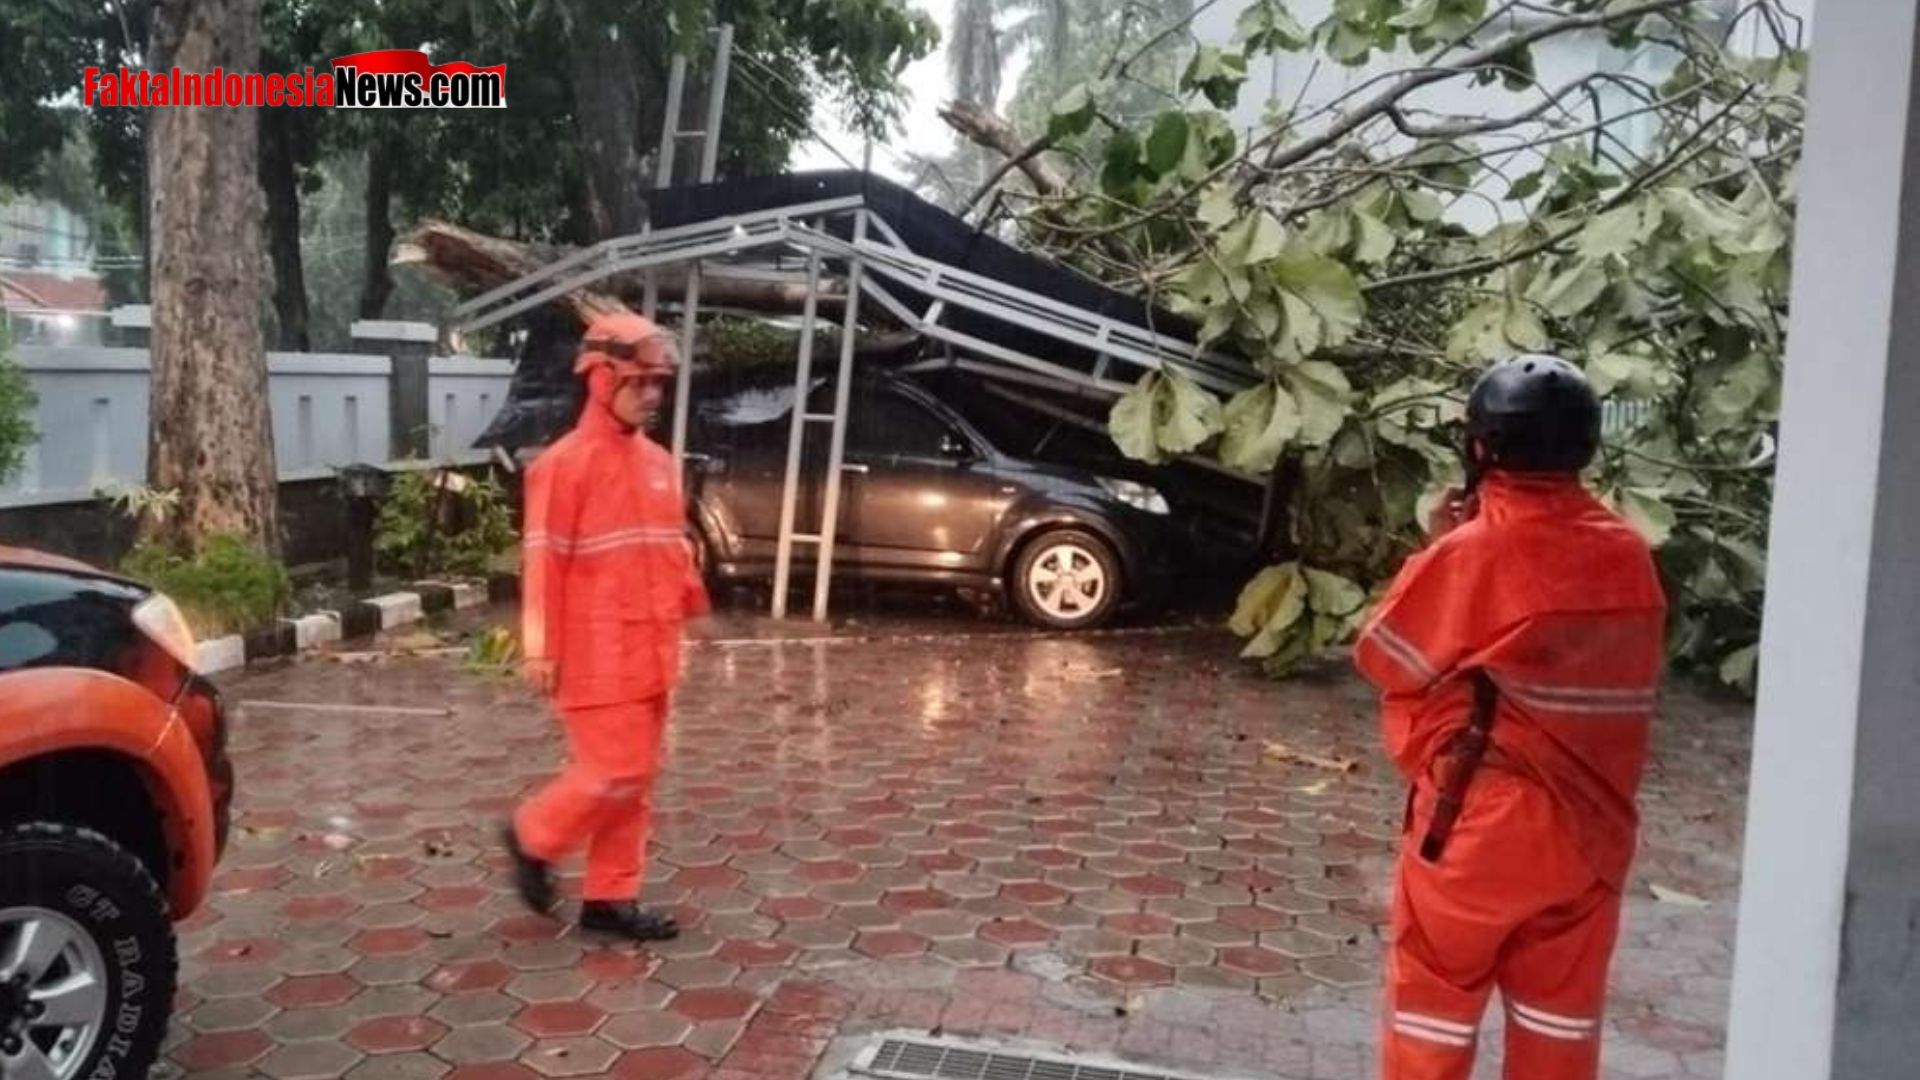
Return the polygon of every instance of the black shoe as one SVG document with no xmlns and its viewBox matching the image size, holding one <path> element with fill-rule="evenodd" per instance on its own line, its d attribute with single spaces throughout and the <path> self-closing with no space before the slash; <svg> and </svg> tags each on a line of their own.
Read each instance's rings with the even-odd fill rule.
<svg viewBox="0 0 1920 1080">
<path fill-rule="evenodd" d="M 680 934 L 680 927 L 672 915 L 644 908 L 633 902 L 588 901 L 582 905 L 579 925 L 582 930 L 616 934 L 637 941 L 657 941 L 674 939 Z"/>
<path fill-rule="evenodd" d="M 551 914 L 556 902 L 554 881 L 550 864 L 529 855 L 521 848 L 513 826 L 509 824 L 502 828 L 502 841 L 511 860 L 515 883 L 520 896 L 529 908 L 539 914 Z"/>
</svg>

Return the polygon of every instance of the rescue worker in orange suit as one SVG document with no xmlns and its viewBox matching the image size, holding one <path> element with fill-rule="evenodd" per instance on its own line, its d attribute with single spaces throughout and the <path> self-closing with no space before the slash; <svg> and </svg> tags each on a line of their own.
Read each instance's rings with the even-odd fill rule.
<svg viewBox="0 0 1920 1080">
<path fill-rule="evenodd" d="M 1584 1080 L 1598 1075 L 1607 973 L 1618 935 L 1622 892 L 1636 845 L 1636 803 L 1662 665 L 1666 602 L 1647 542 L 1584 488 L 1579 475 L 1599 448 L 1600 408 L 1584 374 L 1562 358 L 1534 355 L 1505 360 L 1485 373 L 1472 390 L 1467 412 L 1467 492 L 1453 492 L 1435 513 L 1430 544 L 1407 561 L 1364 628 L 1354 656 L 1361 672 L 1382 692 L 1385 747 L 1412 786 L 1396 874 L 1382 1037 L 1385 1080 L 1465 1080 L 1471 1074 L 1484 1007 L 1496 988 L 1506 1009 L 1505 1076 L 1519 1080 Z"/>
<path fill-rule="evenodd" d="M 586 380 L 586 403 L 576 427 L 535 460 L 526 474 L 522 629 L 526 679 L 535 690 L 554 699 L 566 730 L 571 758 L 560 776 L 520 807 L 504 836 L 521 896 L 536 912 L 549 913 L 556 903 L 552 863 L 584 846 L 587 862 L 580 927 L 642 941 L 672 939 L 680 929 L 671 915 L 639 906 L 651 802 L 672 689 L 678 680 L 682 620 L 707 612 L 707 598 L 693 562 L 678 471 L 670 454 L 644 435 L 678 362 L 671 340 L 644 317 L 620 313 L 595 319 L 585 332 L 575 369 Z"/>
</svg>

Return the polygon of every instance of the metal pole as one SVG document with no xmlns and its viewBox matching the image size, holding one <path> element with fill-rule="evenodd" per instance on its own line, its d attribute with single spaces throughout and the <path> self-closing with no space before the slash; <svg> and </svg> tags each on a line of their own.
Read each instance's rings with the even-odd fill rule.
<svg viewBox="0 0 1920 1080">
<path fill-rule="evenodd" d="M 724 24 L 719 27 L 712 81 L 710 88 L 700 171 L 700 181 L 707 184 L 715 178 L 720 134 L 734 39 L 734 27 L 730 24 Z"/>
<path fill-rule="evenodd" d="M 827 619 L 832 563 L 837 531 L 848 410 L 853 371 L 858 308 L 863 270 L 858 250 L 866 238 L 868 211 L 863 207 L 856 212 L 854 236 L 855 251 L 849 262 L 846 297 L 826 487 L 820 530 L 813 614 L 815 622 Z"/>
<path fill-rule="evenodd" d="M 668 90 L 656 168 L 655 191 L 671 186 L 678 140 L 678 125 L 682 107 L 686 70 L 686 56 L 677 53 L 671 60 Z M 657 270 L 650 268 L 646 271 L 643 304 L 643 315 L 650 320 L 656 317 L 658 297 Z M 643 236 L 651 232 L 650 219 L 643 227 Z"/>
<path fill-rule="evenodd" d="M 691 387 L 691 375 L 697 332 L 698 306 L 701 284 L 700 264 L 696 262 L 690 267 L 682 309 L 683 323 L 681 351 L 682 362 L 677 372 L 672 438 L 672 450 L 677 468 L 684 469 Z M 717 165 L 718 143 L 733 41 L 733 26 L 724 23 L 720 28 L 712 77 L 710 82 L 706 126 L 703 137 L 700 183 L 712 182 Z"/>
<path fill-rule="evenodd" d="M 809 252 L 807 274 L 807 291 L 803 309 L 803 329 L 799 347 L 786 470 L 783 485 L 771 614 L 777 620 L 787 615 L 788 590 L 790 585 L 793 538 L 798 490 L 803 456 L 808 411 L 806 398 L 811 376 L 820 261 L 817 249 Z"/>
</svg>

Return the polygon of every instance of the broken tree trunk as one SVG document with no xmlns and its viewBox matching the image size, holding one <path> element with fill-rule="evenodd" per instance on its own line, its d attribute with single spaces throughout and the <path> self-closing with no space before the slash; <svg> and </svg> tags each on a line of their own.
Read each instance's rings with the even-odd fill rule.
<svg viewBox="0 0 1920 1080">
<path fill-rule="evenodd" d="M 939 114 L 946 123 L 967 140 L 1017 162 L 1017 166 L 1040 195 L 1059 195 L 1067 188 L 1068 180 L 1061 172 L 1042 158 L 1034 149 L 1033 143 L 1020 137 L 1010 122 L 979 104 L 955 100 L 940 110 Z"/>
<path fill-rule="evenodd" d="M 567 254 L 567 249 L 524 243 L 483 234 L 443 221 L 427 220 L 417 224 L 395 250 L 394 264 L 418 264 L 437 280 L 463 294 L 471 295 L 502 286 Z M 772 281 L 729 273 L 725 266 L 702 267 L 701 305 L 713 308 L 732 308 L 769 313 L 788 314 L 802 311 L 807 291 L 804 282 Z M 589 288 L 577 289 L 553 301 L 584 323 L 599 315 L 619 311 L 639 311 L 645 285 L 643 272 L 633 271 L 606 277 Z M 662 301 L 678 301 L 684 294 L 689 268 L 678 266 L 657 269 L 659 296 Z M 823 281 L 817 308 L 822 317 L 842 310 L 845 292 L 840 284 Z"/>
</svg>

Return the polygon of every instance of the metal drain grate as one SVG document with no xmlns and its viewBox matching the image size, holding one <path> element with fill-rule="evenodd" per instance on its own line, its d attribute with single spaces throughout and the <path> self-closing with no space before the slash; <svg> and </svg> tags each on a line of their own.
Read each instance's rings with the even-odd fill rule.
<svg viewBox="0 0 1920 1080">
<path fill-rule="evenodd" d="M 900 1039 L 886 1039 L 862 1070 L 870 1075 L 905 1080 L 1191 1080 L 1168 1073 L 1139 1071 L 1100 1065 L 1084 1065 L 1069 1061 L 1002 1052 L 988 1051 Z"/>
</svg>

